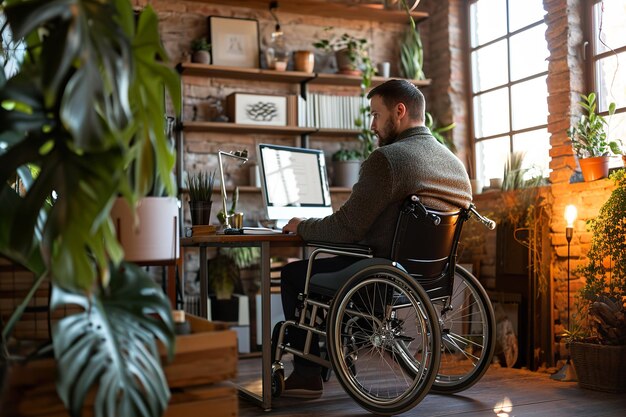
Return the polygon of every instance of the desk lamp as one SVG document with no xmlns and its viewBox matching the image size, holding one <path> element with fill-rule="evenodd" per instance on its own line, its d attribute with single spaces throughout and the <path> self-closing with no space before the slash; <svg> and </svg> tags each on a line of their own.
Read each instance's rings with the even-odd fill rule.
<svg viewBox="0 0 626 417">
<path fill-rule="evenodd" d="M 567 329 L 568 333 L 571 332 L 570 317 L 570 247 L 573 234 L 573 230 L 574 222 L 577 217 L 577 208 L 573 205 L 567 205 L 565 211 L 564 216 L 567 224 L 566 227 L 567 253 Z M 568 355 L 566 363 L 556 374 L 552 375 L 552 379 L 563 381 L 576 381 L 576 376 L 575 372 L 571 366 L 571 357 L 569 353 L 569 346 L 568 348 Z"/>
<path fill-rule="evenodd" d="M 239 151 L 226 152 L 219 150 L 218 153 L 218 160 L 220 177 L 221 185 L 221 195 L 225 220 L 225 232 L 228 230 L 233 231 L 228 214 L 226 201 L 227 199 L 225 184 L 224 180 L 223 167 L 222 156 L 226 156 L 234 158 L 240 160 L 242 165 L 243 164 L 248 161 L 248 151 L 244 149 L 245 150 Z"/>
</svg>

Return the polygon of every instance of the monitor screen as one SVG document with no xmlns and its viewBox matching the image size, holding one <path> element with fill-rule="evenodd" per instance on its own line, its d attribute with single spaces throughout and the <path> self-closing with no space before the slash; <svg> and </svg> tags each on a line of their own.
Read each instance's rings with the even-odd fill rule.
<svg viewBox="0 0 626 417">
<path fill-rule="evenodd" d="M 332 214 L 332 210 L 324 155 L 321 150 L 316 150 L 265 144 L 260 144 L 258 151 L 260 166 L 262 192 L 268 218 L 273 220 L 277 220 L 279 225 L 283 224 L 292 217 L 323 217 Z"/>
</svg>

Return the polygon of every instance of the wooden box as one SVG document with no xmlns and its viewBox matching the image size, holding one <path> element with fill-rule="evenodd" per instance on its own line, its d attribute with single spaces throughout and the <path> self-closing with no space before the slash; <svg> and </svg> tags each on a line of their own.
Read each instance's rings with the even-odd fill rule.
<svg viewBox="0 0 626 417">
<path fill-rule="evenodd" d="M 177 336 L 175 357 L 171 363 L 166 363 L 165 350 L 162 350 L 164 369 L 171 392 L 170 404 L 163 415 L 170 417 L 186 417 L 208 413 L 213 417 L 236 417 L 238 410 L 237 389 L 230 383 L 226 381 L 235 377 L 237 365 L 237 351 L 236 332 L 224 329 L 223 324 L 209 322 L 197 317 L 188 315 L 192 330 L 192 335 Z M 56 391 L 56 363 L 54 359 L 39 359 L 23 364 L 11 366 L 3 388 L 4 398 L 0 398 L 0 414 L 4 417 L 21 416 L 70 417 Z M 92 409 L 95 391 L 86 397 L 83 415 L 90 416 L 94 414 Z"/>
<path fill-rule="evenodd" d="M 192 315 L 187 314 L 186 318 L 191 323 L 192 334 L 177 337 L 175 355 L 173 361 L 164 367 L 165 372 L 170 388 L 187 387 L 213 383 L 231 379 L 236 376 L 238 355 L 237 348 L 236 332 L 231 330 L 222 330 L 223 325 L 214 323 Z M 163 357 L 164 364 L 167 358 Z"/>
</svg>

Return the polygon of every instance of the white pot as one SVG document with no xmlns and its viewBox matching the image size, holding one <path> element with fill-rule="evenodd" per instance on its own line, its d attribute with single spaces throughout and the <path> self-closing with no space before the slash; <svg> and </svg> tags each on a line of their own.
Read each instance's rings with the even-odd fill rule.
<svg viewBox="0 0 626 417">
<path fill-rule="evenodd" d="M 117 198 L 111 210 L 111 215 L 118 238 L 125 252 L 124 260 L 145 263 L 157 261 L 164 261 L 176 259 L 180 257 L 179 238 L 179 211 L 177 199 L 172 197 L 146 197 L 139 201 L 136 210 L 136 220 L 132 215 L 131 209 L 125 199 Z"/>
</svg>

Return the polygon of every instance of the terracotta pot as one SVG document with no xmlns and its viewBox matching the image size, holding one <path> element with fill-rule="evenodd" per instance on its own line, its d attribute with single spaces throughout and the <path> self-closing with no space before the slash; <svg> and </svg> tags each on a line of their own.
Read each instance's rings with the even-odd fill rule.
<svg viewBox="0 0 626 417">
<path fill-rule="evenodd" d="M 594 181 L 600 179 L 608 177 L 609 163 L 609 156 L 602 156 L 598 157 L 579 159 L 579 161 L 582 172 L 583 177 L 586 182 Z"/>
<path fill-rule="evenodd" d="M 621 155 L 623 163 L 623 166 L 626 167 L 626 155 Z"/>
<path fill-rule="evenodd" d="M 315 57 L 313 52 L 309 51 L 294 51 L 294 66 L 296 71 L 301 71 L 309 73 L 313 73 Z"/>
</svg>

